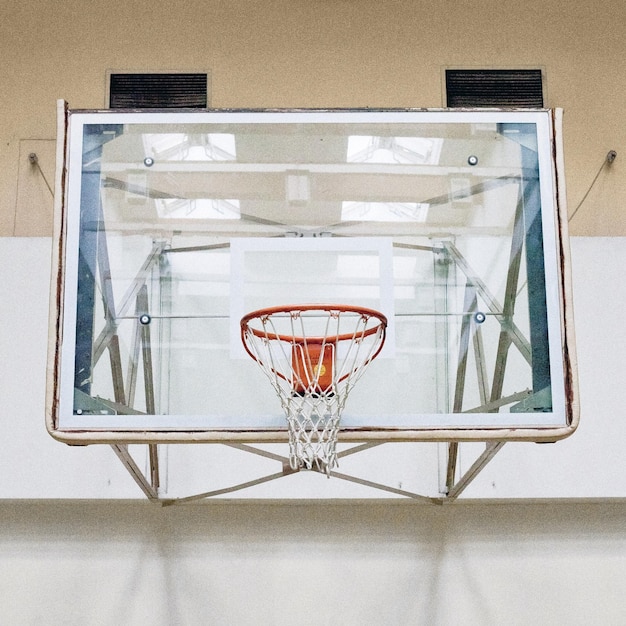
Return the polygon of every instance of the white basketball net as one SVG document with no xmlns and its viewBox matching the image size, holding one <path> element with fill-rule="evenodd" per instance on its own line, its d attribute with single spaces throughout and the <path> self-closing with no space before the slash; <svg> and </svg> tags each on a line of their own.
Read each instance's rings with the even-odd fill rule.
<svg viewBox="0 0 626 626">
<path fill-rule="evenodd" d="M 292 469 L 314 469 L 328 474 L 337 464 L 336 446 L 341 416 L 349 393 L 368 365 L 379 353 L 385 340 L 386 320 L 382 314 L 367 309 L 338 307 L 319 305 L 319 308 L 279 307 L 253 313 L 242 318 L 242 339 L 247 351 L 257 362 L 269 378 L 286 414 L 289 437 L 289 461 Z"/>
</svg>

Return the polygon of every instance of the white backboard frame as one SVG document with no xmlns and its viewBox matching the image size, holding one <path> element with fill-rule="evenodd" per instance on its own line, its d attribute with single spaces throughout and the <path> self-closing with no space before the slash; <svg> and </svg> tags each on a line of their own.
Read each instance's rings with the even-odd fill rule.
<svg viewBox="0 0 626 626">
<path fill-rule="evenodd" d="M 281 442 L 286 440 L 286 433 L 279 421 L 266 423 L 257 428 L 249 423 L 232 428 L 200 415 L 142 415 L 138 412 L 105 414 L 97 423 L 73 410 L 73 371 L 70 365 L 74 360 L 75 346 L 73 332 L 76 326 L 76 284 L 78 280 L 78 249 L 75 244 L 80 235 L 81 169 L 72 164 L 82 159 L 82 129 L 84 124 L 143 124 L 150 115 L 150 123 L 217 123 L 283 123 L 287 124 L 341 122 L 347 119 L 361 123 L 381 116 L 396 123 L 408 123 L 420 118 L 433 123 L 469 122 L 497 124 L 502 121 L 537 124 L 538 162 L 541 179 L 541 218 L 544 232 L 555 234 L 552 238 L 544 236 L 545 272 L 550 278 L 546 286 L 550 354 L 560 356 L 550 361 L 552 381 L 559 381 L 552 388 L 554 409 L 553 415 L 537 415 L 532 412 L 512 413 L 476 412 L 470 421 L 466 413 L 430 414 L 397 415 L 393 423 L 380 422 L 368 427 L 351 420 L 348 412 L 340 438 L 347 442 L 382 441 L 502 441 L 513 440 L 552 441 L 568 436 L 578 424 L 578 405 L 570 289 L 569 264 L 561 156 L 561 112 L 543 111 L 462 111 L 231 111 L 156 113 L 69 112 L 63 107 L 59 116 L 58 168 L 55 216 L 55 260 L 51 299 L 51 321 L 47 416 L 48 429 L 53 436 L 68 443 Z M 382 295 L 381 308 L 392 309 L 389 296 Z M 314 246 L 325 239 L 310 238 L 305 245 Z M 322 242 L 321 246 L 353 245 Z M 296 182 L 293 194 L 303 193 Z M 276 421 L 282 417 L 277 406 Z M 393 334 L 390 346 L 396 346 Z M 382 281 L 381 293 L 387 284 Z"/>
</svg>

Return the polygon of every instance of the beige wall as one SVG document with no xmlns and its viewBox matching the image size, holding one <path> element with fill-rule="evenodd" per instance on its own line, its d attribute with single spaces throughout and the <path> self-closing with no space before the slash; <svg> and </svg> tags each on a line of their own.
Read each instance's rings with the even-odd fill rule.
<svg viewBox="0 0 626 626">
<path fill-rule="evenodd" d="M 547 106 L 565 108 L 565 149 L 570 212 L 577 206 L 611 148 L 619 153 L 613 166 L 605 168 L 571 225 L 573 235 L 626 235 L 626 185 L 622 184 L 626 152 L 622 155 L 626 131 L 621 115 L 626 97 L 626 39 L 622 33 L 626 18 L 626 2 L 614 0 L 598 5 L 583 1 L 529 0 L 525 2 L 481 1 L 381 0 L 190 0 L 176 4 L 166 0 L 33 2 L 3 1 L 0 33 L 0 236 L 50 235 L 52 199 L 39 170 L 28 163 L 28 152 L 37 151 L 45 177 L 51 184 L 55 161 L 51 139 L 55 138 L 55 99 L 65 98 L 72 108 L 102 108 L 106 102 L 106 70 L 155 71 L 166 69 L 206 69 L 212 74 L 212 107 L 441 107 L 444 102 L 442 76 L 444 67 L 542 67 L 546 72 Z"/>
</svg>

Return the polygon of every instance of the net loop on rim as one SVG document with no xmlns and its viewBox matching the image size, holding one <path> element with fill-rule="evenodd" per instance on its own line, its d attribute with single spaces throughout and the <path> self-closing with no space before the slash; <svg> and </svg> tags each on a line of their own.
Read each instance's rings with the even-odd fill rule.
<svg viewBox="0 0 626 626">
<path fill-rule="evenodd" d="M 289 456 L 291 469 L 315 469 L 329 474 L 337 464 L 336 446 L 340 420 L 348 395 L 371 361 L 380 353 L 385 340 L 387 320 L 382 313 L 368 308 L 344 305 L 308 304 L 281 306 L 258 310 L 244 316 L 241 321 L 241 336 L 246 351 L 263 369 L 279 398 L 287 419 L 290 451 Z"/>
</svg>

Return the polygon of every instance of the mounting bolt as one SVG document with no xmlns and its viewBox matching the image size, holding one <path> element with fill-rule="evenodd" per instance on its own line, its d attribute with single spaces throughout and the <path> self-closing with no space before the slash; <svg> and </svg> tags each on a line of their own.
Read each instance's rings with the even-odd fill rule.
<svg viewBox="0 0 626 626">
<path fill-rule="evenodd" d="M 467 161 L 470 166 L 474 166 L 478 164 L 478 157 L 475 155 L 470 155 L 467 160 Z"/>
<path fill-rule="evenodd" d="M 146 167 L 151 167 L 154 163 L 154 159 L 151 157 L 146 157 L 143 162 Z"/>
<path fill-rule="evenodd" d="M 476 323 L 481 324 L 486 320 L 486 316 L 484 312 L 477 311 L 474 315 L 474 319 Z"/>
<path fill-rule="evenodd" d="M 612 151 L 609 151 L 606 157 L 606 160 L 608 164 L 612 164 L 616 158 L 618 153 L 614 150 L 610 150 Z"/>
<path fill-rule="evenodd" d="M 36 165 L 38 162 L 38 157 L 36 153 L 32 152 L 28 155 L 28 157 L 29 163 L 32 165 Z"/>
<path fill-rule="evenodd" d="M 151 319 L 150 315 L 146 314 L 142 314 L 141 316 L 140 314 L 139 320 L 140 324 L 145 325 L 149 325 L 151 321 Z"/>
</svg>

